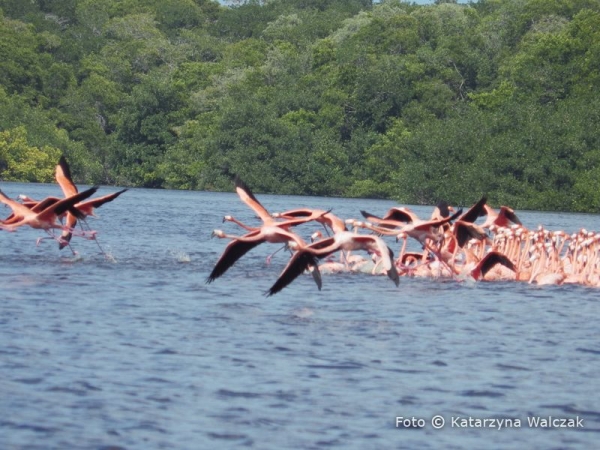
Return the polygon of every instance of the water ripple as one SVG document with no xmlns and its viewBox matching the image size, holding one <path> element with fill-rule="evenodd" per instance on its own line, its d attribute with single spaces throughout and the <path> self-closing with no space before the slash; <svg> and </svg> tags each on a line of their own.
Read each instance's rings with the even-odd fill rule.
<svg viewBox="0 0 600 450">
<path fill-rule="evenodd" d="M 403 279 L 398 289 L 385 277 L 349 273 L 324 275 L 322 292 L 316 289 L 311 276 L 302 276 L 277 296 L 266 298 L 262 294 L 277 278 L 289 259 L 281 251 L 268 266 L 264 260 L 277 246 L 257 246 L 222 277 L 209 285 L 204 282 L 227 242 L 210 238 L 210 232 L 229 213 L 250 224 L 259 222 L 234 193 L 207 193 L 133 189 L 108 206 L 101 220 L 94 221 L 100 241 L 113 259 L 104 259 L 93 242 L 74 240 L 77 257 L 61 253 L 54 245 L 35 246 L 36 232 L 0 233 L 0 343 L 0 441 L 2 449 L 88 448 L 102 450 L 162 448 L 326 448 L 489 448 L 490 430 L 433 429 L 428 425 L 405 430 L 394 427 L 397 415 L 430 418 L 435 415 L 518 418 L 533 416 L 582 417 L 586 426 L 580 430 L 501 430 L 492 438 L 497 448 L 596 448 L 600 426 L 600 406 L 595 395 L 600 364 L 596 320 L 600 313 L 597 290 L 578 286 L 545 287 L 511 283 L 457 283 L 447 280 Z M 260 196 L 266 207 L 273 211 L 301 205 L 333 210 L 342 217 L 354 217 L 368 202 L 370 210 L 382 212 L 395 204 L 389 201 Z M 523 222 L 558 227 L 600 229 L 600 216 L 519 212 Z M 23 192 L 40 197 L 56 193 L 55 185 L 16 185 L 3 182 L 3 190 Z M 182 211 L 176 224 L 163 218 L 173 211 Z M 296 229 L 307 238 L 314 231 L 310 225 Z M 415 206 L 417 214 L 430 214 L 429 208 Z"/>
</svg>

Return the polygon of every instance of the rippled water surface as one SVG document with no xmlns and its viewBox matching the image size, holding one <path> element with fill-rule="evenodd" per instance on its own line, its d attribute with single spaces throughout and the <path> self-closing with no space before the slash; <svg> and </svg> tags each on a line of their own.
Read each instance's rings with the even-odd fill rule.
<svg viewBox="0 0 600 450">
<path fill-rule="evenodd" d="M 267 265 L 264 258 L 278 246 L 259 245 L 212 285 L 203 283 L 227 242 L 209 238 L 214 227 L 237 233 L 234 224 L 220 222 L 226 213 L 253 224 L 258 220 L 235 194 L 133 189 L 98 210 L 100 218 L 89 220 L 109 258 L 102 257 L 95 242 L 73 238 L 78 257 L 46 240 L 36 247 L 37 231 L 0 232 L 0 449 L 81 449 L 312 448 L 596 448 L 600 438 L 600 344 L 598 338 L 599 290 L 578 286 L 538 287 L 522 283 L 466 283 L 403 278 L 398 289 L 385 277 L 351 274 L 325 275 L 323 289 L 318 292 L 310 276 L 302 276 L 274 298 L 263 296 L 288 260 L 282 251 Z M 257 195 L 270 212 L 305 206 L 329 209 L 343 218 L 358 217 L 360 208 L 381 214 L 395 203 L 383 201 Z M 575 231 L 582 227 L 600 231 L 598 215 L 517 212 L 525 226 Z M 520 419 L 522 428 L 494 429 L 452 427 L 452 417 Z M 583 428 L 550 430 L 528 427 L 527 416 L 583 419 Z M 3 183 L 2 190 L 12 197 L 24 192 L 34 197 L 61 194 L 56 186 Z M 426 419 L 424 429 L 396 427 L 397 416 Z M 447 426 L 436 431 L 429 421 L 435 414 L 444 417 Z M 308 237 L 317 228 L 305 224 L 297 230 Z M 421 216 L 430 215 L 431 208 L 414 207 Z M 0 207 L 0 216 L 8 216 L 8 209 Z M 100 194 L 117 190 L 102 188 Z"/>
</svg>

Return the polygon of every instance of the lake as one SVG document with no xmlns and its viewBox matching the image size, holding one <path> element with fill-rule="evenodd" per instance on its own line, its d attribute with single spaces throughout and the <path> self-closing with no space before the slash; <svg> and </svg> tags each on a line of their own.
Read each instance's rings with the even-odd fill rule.
<svg viewBox="0 0 600 450">
<path fill-rule="evenodd" d="M 576 285 L 541 286 L 512 282 L 459 283 L 449 280 L 402 278 L 398 288 L 386 277 L 351 273 L 324 275 L 321 292 L 307 274 L 273 297 L 264 296 L 290 257 L 280 251 L 267 266 L 266 257 L 279 247 L 267 243 L 254 249 L 211 285 L 204 282 L 228 241 L 210 237 L 215 227 L 239 235 L 238 227 L 221 219 L 227 213 L 252 225 L 259 222 L 234 193 L 132 189 L 97 211 L 100 218 L 88 220 L 107 256 L 102 255 L 96 242 L 73 237 L 75 255 L 48 239 L 36 246 L 39 230 L 0 231 L 0 447 L 4 449 L 170 449 L 255 448 L 259 449 L 478 448 L 595 448 L 600 440 L 600 343 L 598 336 L 600 290 Z M 342 218 L 359 218 L 361 209 L 380 215 L 396 203 L 390 201 L 263 195 L 256 196 L 271 213 L 298 207 L 329 209 Z M 599 215 L 516 211 L 524 225 L 532 229 L 541 224 L 551 230 L 600 230 Z M 12 198 L 22 193 L 37 198 L 62 194 L 56 185 L 3 183 L 1 189 Z M 296 228 L 305 238 L 320 227 L 316 223 Z M 555 418 L 552 430 L 527 421 Z M 414 206 L 415 213 L 427 217 L 433 208 Z M 102 187 L 96 195 L 112 193 L 117 188 Z M 0 206 L 0 217 L 6 217 L 10 210 Z M 385 238 L 396 253 L 399 244 Z"/>
</svg>

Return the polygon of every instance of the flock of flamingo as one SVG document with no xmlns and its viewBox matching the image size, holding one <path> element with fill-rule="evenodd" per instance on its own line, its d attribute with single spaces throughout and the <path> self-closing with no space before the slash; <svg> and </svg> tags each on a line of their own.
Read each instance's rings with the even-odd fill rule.
<svg viewBox="0 0 600 450">
<path fill-rule="evenodd" d="M 429 219 L 421 219 L 407 207 L 392 207 L 381 217 L 361 210 L 364 220 L 348 219 L 344 220 L 334 215 L 331 211 L 303 208 L 270 214 L 241 179 L 235 177 L 235 189 L 241 200 L 254 211 L 263 224 L 250 226 L 229 215 L 222 220 L 233 222 L 245 230 L 243 235 L 230 235 L 221 230 L 214 230 L 212 236 L 230 240 L 205 282 L 211 283 L 220 277 L 251 249 L 264 242 L 283 244 L 291 253 L 291 258 L 275 282 L 265 294 L 269 297 L 279 292 L 306 271 L 311 274 L 320 291 L 322 284 L 321 272 L 360 272 L 388 276 L 398 287 L 401 276 L 416 277 L 444 277 L 462 281 L 467 279 L 489 281 L 495 280 L 522 281 L 538 285 L 572 283 L 600 287 L 600 264 L 597 247 L 600 235 L 583 229 L 570 235 L 562 231 L 548 231 L 541 226 L 534 230 L 525 228 L 511 208 L 502 206 L 498 212 L 487 205 L 485 196 L 464 213 L 460 208 L 457 212 L 445 202 L 439 202 Z M 326 236 L 319 230 L 312 234 L 309 243 L 291 228 L 315 222 L 323 226 Z M 400 246 L 397 258 L 384 240 L 384 236 L 393 237 Z M 414 238 L 422 248 L 420 252 L 407 251 L 407 241 Z M 352 254 L 358 250 L 367 251 L 368 257 Z M 474 223 L 481 217 L 485 217 L 483 224 Z M 339 259 L 333 255 L 337 252 L 341 253 Z"/>
<path fill-rule="evenodd" d="M 72 179 L 69 165 L 63 155 L 55 167 L 55 178 L 64 194 L 64 198 L 48 197 L 38 201 L 24 195 L 20 195 L 18 201 L 8 197 L 0 189 L 0 201 L 10 208 L 13 212 L 5 219 L 0 221 L 0 230 L 15 231 L 20 227 L 25 226 L 46 231 L 50 237 L 37 239 L 37 245 L 44 239 L 50 238 L 58 241 L 60 250 L 68 246 L 76 254 L 70 243 L 73 236 L 77 236 L 96 241 L 96 232 L 91 230 L 75 229 L 78 221 L 84 223 L 87 216 L 95 217 L 94 211 L 102 205 L 115 199 L 128 189 L 126 189 L 100 197 L 89 199 L 98 189 L 97 185 L 80 193 Z M 63 231 L 59 236 L 55 234 L 55 230 Z M 101 251 L 106 254 L 98 244 Z"/>
<path fill-rule="evenodd" d="M 485 196 L 464 213 L 460 208 L 457 212 L 445 202 L 438 203 L 429 219 L 421 219 L 407 207 L 392 207 L 381 217 L 361 210 L 364 220 L 340 219 L 330 211 L 305 208 L 270 214 L 241 179 L 235 177 L 235 189 L 241 200 L 253 210 L 262 223 L 252 227 L 228 215 L 222 220 L 233 222 L 245 230 L 243 235 L 230 235 L 221 230 L 214 230 L 212 236 L 231 240 L 205 282 L 210 283 L 220 277 L 250 250 L 264 242 L 283 244 L 291 253 L 291 258 L 271 288 L 265 294 L 269 296 L 278 293 L 306 271 L 311 274 L 320 291 L 322 284 L 321 272 L 361 272 L 387 276 L 398 286 L 401 276 L 485 280 L 512 280 L 540 284 L 576 283 L 591 286 L 600 286 L 600 264 L 597 247 L 600 241 L 600 235 L 583 229 L 570 235 L 562 231 L 548 231 L 541 226 L 534 230 L 525 228 L 512 209 L 503 205 L 498 212 L 487 205 Z M 73 235 L 96 241 L 96 231 L 74 228 L 89 216 L 95 216 L 94 210 L 122 194 L 126 189 L 100 197 L 89 199 L 98 189 L 97 185 L 80 193 L 72 179 L 68 162 L 62 156 L 56 166 L 55 177 L 64 194 L 64 198 L 50 197 L 38 201 L 21 194 L 18 200 L 9 199 L 0 189 L 0 201 L 11 209 L 12 213 L 0 223 L 0 230 L 14 231 L 23 226 L 46 230 L 49 236 L 38 240 L 51 238 L 58 241 L 60 249 L 70 246 Z M 315 222 L 323 226 L 325 235 L 320 230 L 312 233 L 309 243 L 291 228 Z M 383 236 L 391 237 L 401 243 L 397 258 Z M 422 246 L 422 252 L 407 251 L 408 239 L 415 239 Z M 370 256 L 352 254 L 359 250 L 366 251 Z M 479 225 L 474 222 L 485 216 L 485 221 Z M 333 256 L 340 251 L 339 260 Z"/>
</svg>

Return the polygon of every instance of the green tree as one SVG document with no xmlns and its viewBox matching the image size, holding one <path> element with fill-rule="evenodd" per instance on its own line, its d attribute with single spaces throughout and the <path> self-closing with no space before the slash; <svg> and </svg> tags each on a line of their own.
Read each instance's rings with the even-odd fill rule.
<svg viewBox="0 0 600 450">
<path fill-rule="evenodd" d="M 40 148 L 29 145 L 27 141 L 27 132 L 24 126 L 0 132 L 0 178 L 6 181 L 53 182 L 54 176 L 54 168 L 60 156 L 60 150 L 47 146 Z"/>
</svg>

